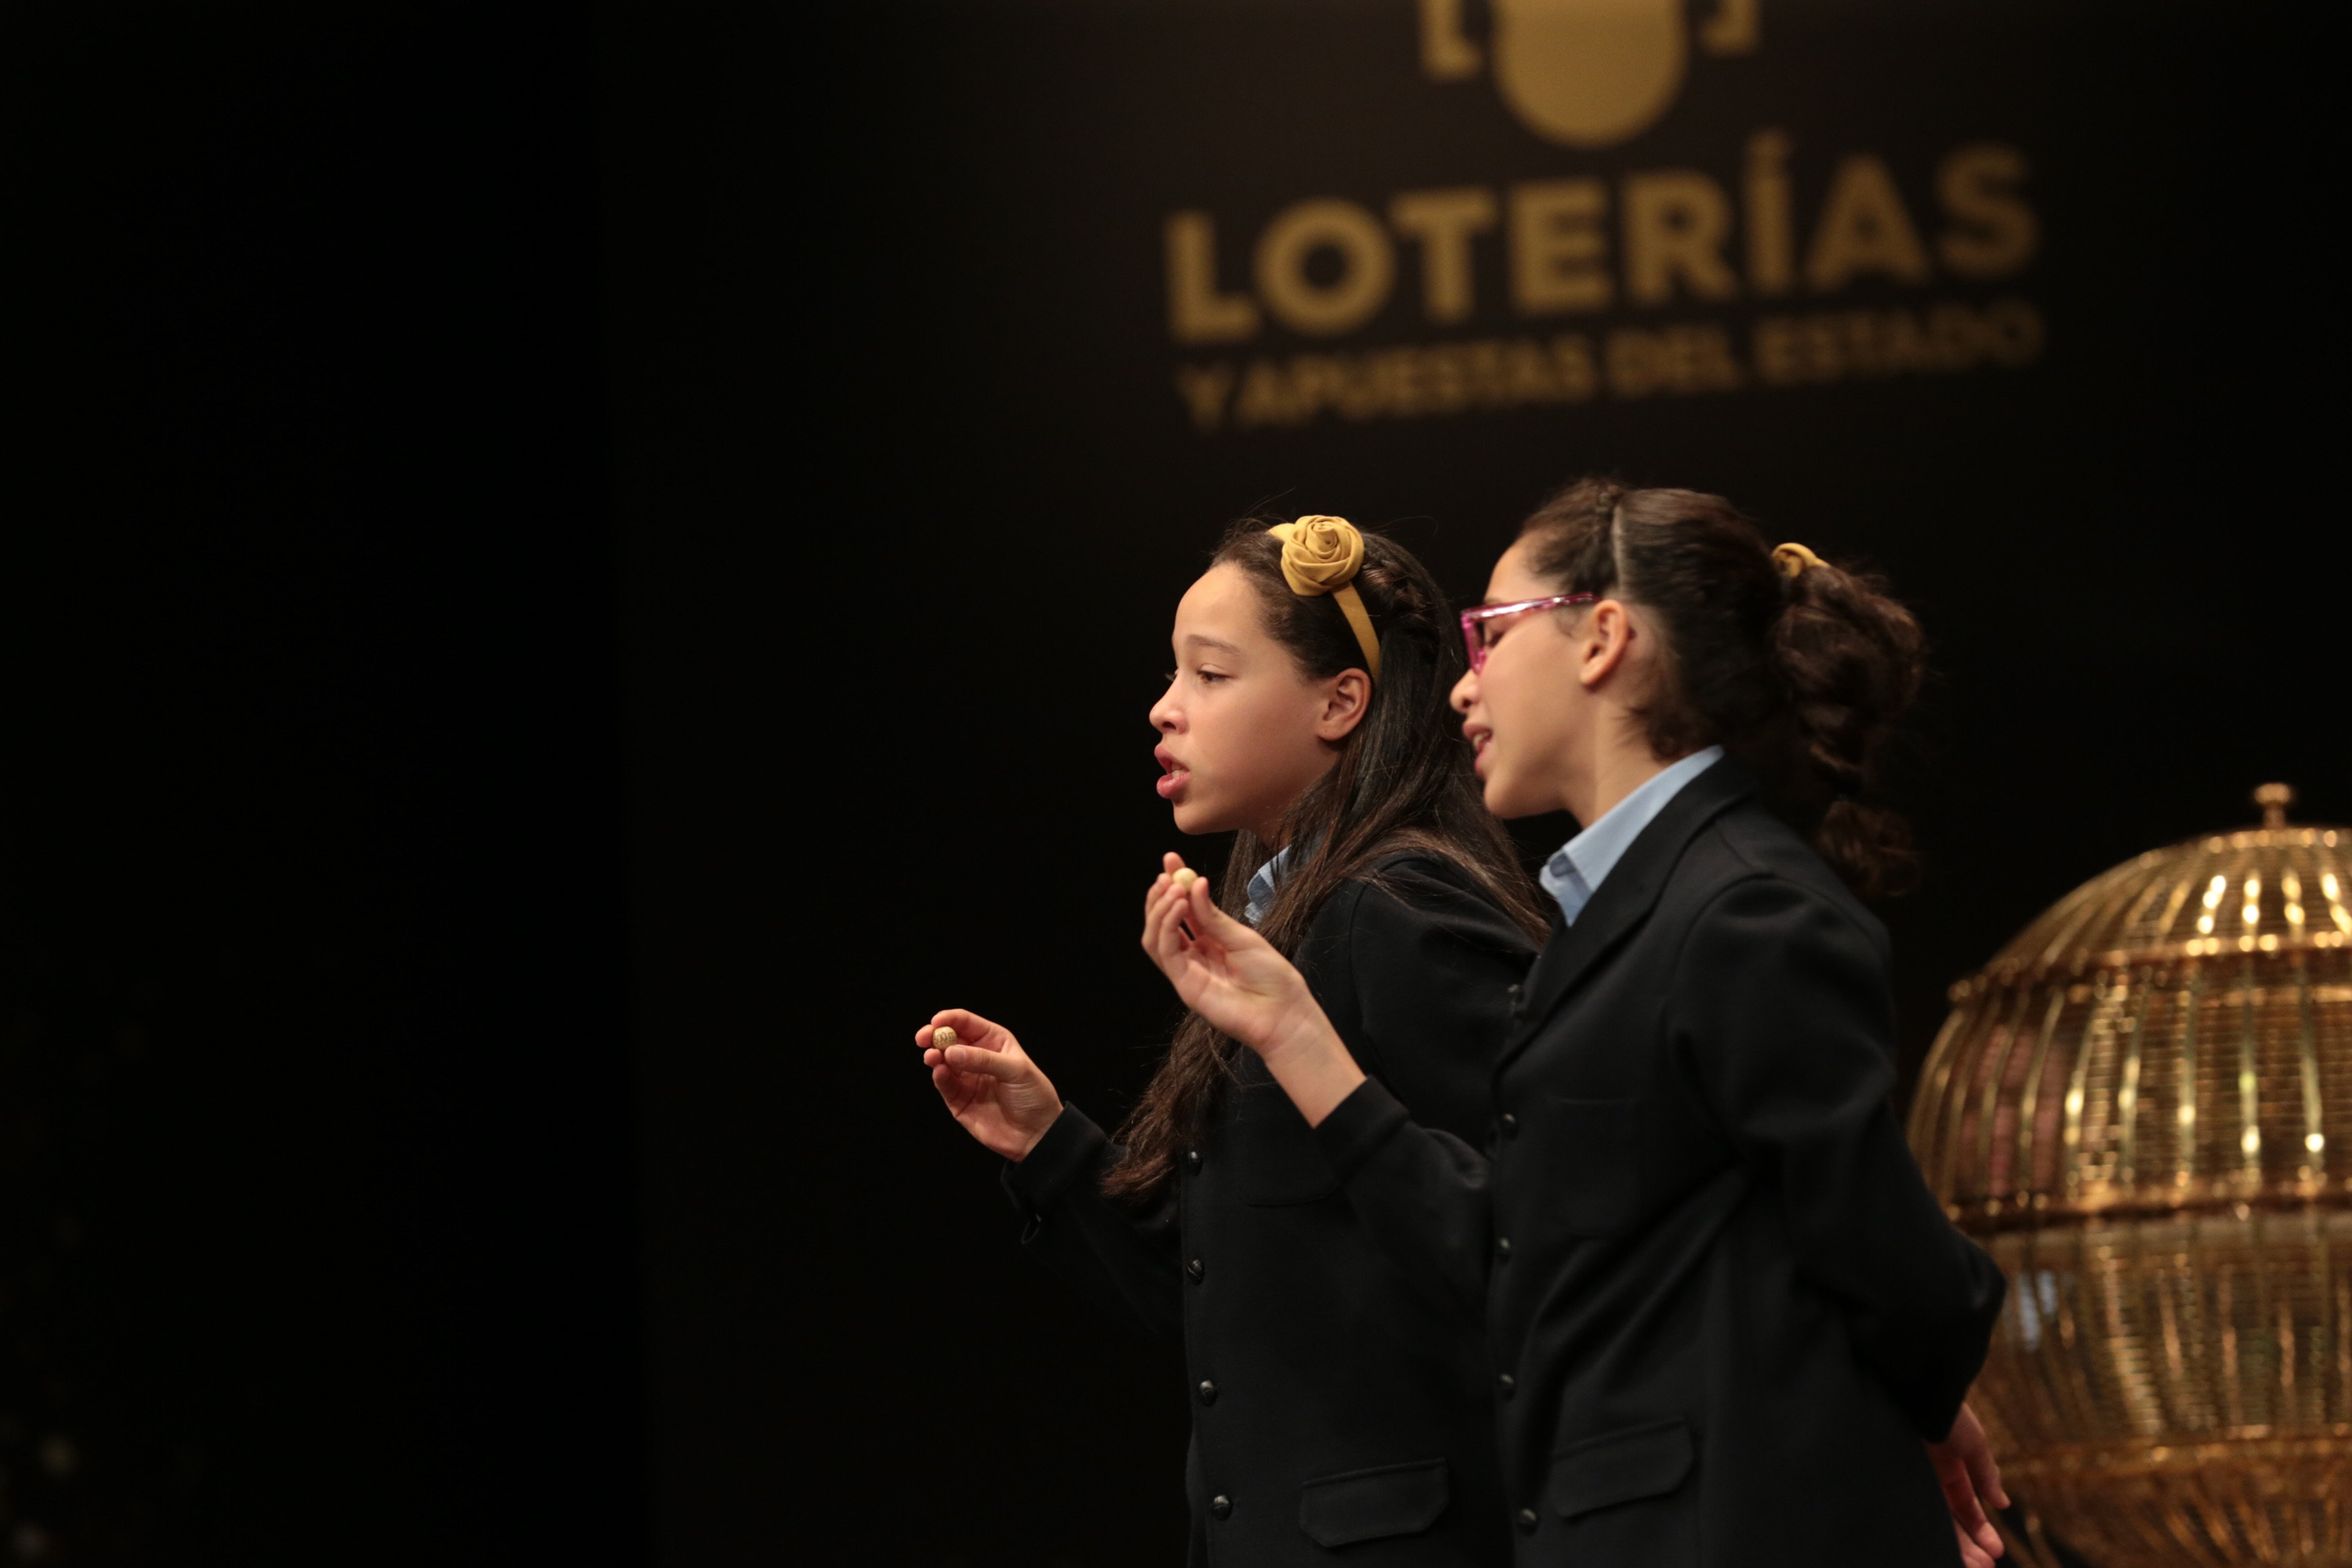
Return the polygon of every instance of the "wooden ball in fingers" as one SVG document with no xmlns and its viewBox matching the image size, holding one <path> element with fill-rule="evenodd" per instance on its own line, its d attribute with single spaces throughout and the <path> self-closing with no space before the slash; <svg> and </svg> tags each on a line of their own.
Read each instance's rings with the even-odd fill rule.
<svg viewBox="0 0 2352 1568">
<path fill-rule="evenodd" d="M 1199 879 L 1198 875 L 1192 868 L 1181 868 L 1174 872 L 1171 879 L 1174 886 L 1179 889 L 1188 891 Z"/>
<path fill-rule="evenodd" d="M 959 1043 L 959 1037 L 955 1030 L 950 1026 L 942 1026 L 933 1029 L 931 1036 L 931 1047 L 943 1051 L 948 1047 Z"/>
</svg>

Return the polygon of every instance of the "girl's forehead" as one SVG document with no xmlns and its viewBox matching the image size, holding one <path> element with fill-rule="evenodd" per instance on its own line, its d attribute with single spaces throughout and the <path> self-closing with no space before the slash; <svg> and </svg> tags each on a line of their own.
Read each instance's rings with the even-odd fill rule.
<svg viewBox="0 0 2352 1568">
<path fill-rule="evenodd" d="M 1536 596 L 1542 586 L 1528 564 L 1523 541 L 1514 542 L 1496 563 L 1489 578 L 1489 596 L 1491 600 L 1506 602 L 1524 597 Z"/>
<path fill-rule="evenodd" d="M 1240 639 L 1258 631 L 1259 608 L 1254 589 L 1241 571 L 1220 563 L 1196 581 L 1181 598 L 1175 616 L 1175 632 L 1180 637 L 1189 632 L 1206 632 L 1224 639 Z"/>
</svg>

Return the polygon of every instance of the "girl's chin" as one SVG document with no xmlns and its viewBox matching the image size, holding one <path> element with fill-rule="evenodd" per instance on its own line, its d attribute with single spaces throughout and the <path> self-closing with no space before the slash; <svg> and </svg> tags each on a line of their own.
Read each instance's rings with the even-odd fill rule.
<svg viewBox="0 0 2352 1568">
<path fill-rule="evenodd" d="M 1503 821 L 1540 815 L 1556 808 L 1553 805 L 1524 798 L 1521 792 L 1514 788 L 1511 781 L 1507 778 L 1490 776 L 1486 780 L 1483 794 L 1484 804 L 1491 815 Z"/>
<path fill-rule="evenodd" d="M 1219 831 L 1219 826 L 1196 803 L 1187 800 L 1180 800 L 1174 804 L 1172 810 L 1173 824 L 1178 831 L 1188 836 L 1198 836 Z"/>
</svg>

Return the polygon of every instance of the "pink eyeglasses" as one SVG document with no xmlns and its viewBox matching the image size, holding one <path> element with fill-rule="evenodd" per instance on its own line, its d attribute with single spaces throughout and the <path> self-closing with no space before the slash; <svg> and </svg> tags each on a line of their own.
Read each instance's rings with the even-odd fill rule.
<svg viewBox="0 0 2352 1568">
<path fill-rule="evenodd" d="M 1511 603 L 1474 606 L 1461 614 L 1460 620 L 1471 670 L 1482 671 L 1496 632 L 1494 625 L 1499 618 L 1533 611 L 1558 608 L 1595 602 L 1599 596 L 1590 592 L 1553 595 Z"/>
</svg>

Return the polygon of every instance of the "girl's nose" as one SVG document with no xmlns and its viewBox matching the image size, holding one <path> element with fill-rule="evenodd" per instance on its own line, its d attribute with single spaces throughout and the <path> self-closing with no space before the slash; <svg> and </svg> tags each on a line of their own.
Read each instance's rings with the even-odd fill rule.
<svg viewBox="0 0 2352 1568">
<path fill-rule="evenodd" d="M 1478 677 L 1475 671 L 1465 671 L 1454 687 L 1449 696 L 1449 703 L 1454 710 L 1465 716 L 1475 703 L 1478 696 Z"/>
</svg>

